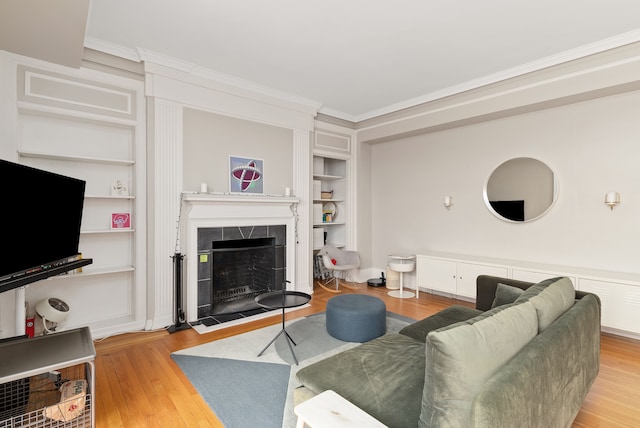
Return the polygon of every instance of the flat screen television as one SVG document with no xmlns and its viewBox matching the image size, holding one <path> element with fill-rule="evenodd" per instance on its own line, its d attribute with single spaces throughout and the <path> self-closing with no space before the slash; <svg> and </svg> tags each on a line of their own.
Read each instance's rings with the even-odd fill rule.
<svg viewBox="0 0 640 428">
<path fill-rule="evenodd" d="M 0 223 L 4 230 L 0 253 L 0 292 L 4 292 L 50 276 L 64 272 L 91 263 L 91 259 L 79 260 L 79 242 L 86 181 L 0 159 L 0 175 L 4 183 L 0 192 L 3 202 L 0 212 Z"/>
<path fill-rule="evenodd" d="M 525 221 L 524 205 L 525 201 L 523 200 L 507 200 L 505 201 L 490 201 L 491 207 L 499 214 L 503 217 L 510 220 L 515 221 Z"/>
</svg>

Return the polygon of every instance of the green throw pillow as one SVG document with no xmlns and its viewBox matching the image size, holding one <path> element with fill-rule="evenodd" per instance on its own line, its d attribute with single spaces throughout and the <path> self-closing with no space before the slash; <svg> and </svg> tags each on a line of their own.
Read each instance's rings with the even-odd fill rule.
<svg viewBox="0 0 640 428">
<path fill-rule="evenodd" d="M 510 359 L 535 337 L 538 331 L 538 324 L 535 307 L 529 302 L 516 305 L 496 308 L 471 320 L 433 331 L 427 335 L 425 381 L 419 427 L 456 427 L 465 428 L 470 426 L 471 410 L 472 403 L 477 393 L 486 381 L 492 377 Z"/>
<path fill-rule="evenodd" d="M 514 302 L 519 303 L 528 301 L 534 304 L 537 314 L 540 334 L 552 323 L 572 306 L 575 302 L 575 290 L 570 279 L 566 277 L 558 277 L 542 281 L 530 287 Z"/>
<path fill-rule="evenodd" d="M 498 283 L 494 300 L 492 304 L 491 308 L 493 308 L 514 302 L 524 291 L 523 289 L 516 287 L 500 283 Z"/>
</svg>

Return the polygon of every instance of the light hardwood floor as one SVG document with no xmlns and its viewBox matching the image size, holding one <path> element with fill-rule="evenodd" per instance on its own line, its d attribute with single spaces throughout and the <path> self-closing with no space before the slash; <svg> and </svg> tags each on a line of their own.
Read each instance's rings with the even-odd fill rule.
<svg viewBox="0 0 640 428">
<path fill-rule="evenodd" d="M 280 314 L 275 316 L 201 335 L 191 329 L 170 334 L 165 331 L 130 333 L 96 341 L 96 395 L 93 402 L 96 410 L 96 428 L 175 427 L 224 427 L 169 356 L 172 352 L 281 322 Z M 602 335 L 600 374 L 593 385 L 572 427 L 640 427 L 640 341 L 607 334 Z M 473 307 L 473 304 L 421 292 L 419 299 L 400 299 L 389 297 L 384 287 L 371 287 L 361 284 L 357 290 L 342 288 L 342 293 L 364 293 L 374 295 L 384 300 L 388 310 L 416 319 L 421 319 L 453 304 L 460 304 Z M 323 311 L 328 300 L 336 295 L 316 286 L 310 307 L 286 314 L 288 320 Z"/>
</svg>

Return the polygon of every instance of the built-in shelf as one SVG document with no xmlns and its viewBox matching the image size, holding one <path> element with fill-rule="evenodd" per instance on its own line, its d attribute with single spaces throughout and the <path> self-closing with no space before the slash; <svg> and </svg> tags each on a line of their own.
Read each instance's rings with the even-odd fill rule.
<svg viewBox="0 0 640 428">
<path fill-rule="evenodd" d="M 135 229 L 105 229 L 103 230 L 83 230 L 79 233 L 82 234 L 104 234 L 123 233 L 131 233 L 135 232 Z"/>
<path fill-rule="evenodd" d="M 102 158 L 92 157 L 75 156 L 57 155 L 49 153 L 22 151 L 18 151 L 18 154 L 23 157 L 32 158 L 37 158 L 53 160 L 71 161 L 78 162 L 95 163 L 108 164 L 131 165 L 135 164 L 135 161 L 131 160 Z"/>
<path fill-rule="evenodd" d="M 320 180 L 342 180 L 346 177 L 343 176 L 331 175 L 318 174 L 314 174 L 313 177 L 313 179 Z"/>
<path fill-rule="evenodd" d="M 115 196 L 107 195 L 89 195 L 85 194 L 85 199 L 124 199 L 128 200 L 135 199 L 135 196 L 125 195 L 113 195 Z"/>
<path fill-rule="evenodd" d="M 63 274 L 55 276 L 50 277 L 49 280 L 63 279 L 68 278 L 78 277 L 78 278 L 82 277 L 100 275 L 114 274 L 127 272 L 131 272 L 136 269 L 132 266 L 115 266 L 117 267 L 97 268 L 98 269 L 93 268 L 85 270 L 81 272 L 70 272 L 65 275 Z"/>
<path fill-rule="evenodd" d="M 337 221 L 335 222 L 328 222 L 314 223 L 314 226 L 324 226 L 339 225 L 343 225 L 347 223 L 344 221 Z"/>
<path fill-rule="evenodd" d="M 313 210 L 312 214 L 313 232 L 313 249 L 321 248 L 325 240 L 335 246 L 344 248 L 347 238 L 348 198 L 346 180 L 348 169 L 348 163 L 346 159 L 329 155 L 314 153 L 313 160 Z M 330 212 L 332 221 L 325 222 L 325 209 Z M 321 198 L 323 192 L 331 192 L 331 198 Z M 346 142 L 341 138 L 339 142 Z M 322 134 L 321 138 L 328 135 Z"/>
<path fill-rule="evenodd" d="M 344 199 L 314 199 L 313 202 L 316 203 L 337 202 L 344 202 Z"/>
</svg>

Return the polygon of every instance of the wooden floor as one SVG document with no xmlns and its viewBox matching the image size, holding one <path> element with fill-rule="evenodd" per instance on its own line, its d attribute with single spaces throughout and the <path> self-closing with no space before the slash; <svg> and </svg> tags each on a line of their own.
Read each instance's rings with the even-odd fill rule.
<svg viewBox="0 0 640 428">
<path fill-rule="evenodd" d="M 96 410 L 96 428 L 175 427 L 223 427 L 216 417 L 169 356 L 172 352 L 280 322 L 280 315 L 275 316 L 201 335 L 191 329 L 170 334 L 165 331 L 130 333 L 96 341 L 96 395 L 93 402 Z M 601 371 L 592 387 L 572 427 L 640 427 L 640 341 L 606 334 L 602 334 Z M 384 300 L 388 310 L 416 319 L 421 319 L 453 304 L 473 305 L 469 303 L 424 293 L 417 299 L 400 299 L 389 297 L 385 288 L 360 285 L 357 290 L 342 288 L 343 293 L 364 293 L 374 295 Z M 310 307 L 286 314 L 288 320 L 324 311 L 327 300 L 336 295 L 316 286 Z"/>
</svg>

